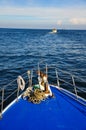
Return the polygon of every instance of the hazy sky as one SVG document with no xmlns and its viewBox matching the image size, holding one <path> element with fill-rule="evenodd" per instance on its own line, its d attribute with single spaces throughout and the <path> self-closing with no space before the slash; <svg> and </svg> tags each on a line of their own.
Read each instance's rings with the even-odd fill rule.
<svg viewBox="0 0 86 130">
<path fill-rule="evenodd" d="M 71 29 L 86 29 L 86 0 L 0 0 L 0 27 L 4 27 L 27 28 L 54 28 Z"/>
</svg>

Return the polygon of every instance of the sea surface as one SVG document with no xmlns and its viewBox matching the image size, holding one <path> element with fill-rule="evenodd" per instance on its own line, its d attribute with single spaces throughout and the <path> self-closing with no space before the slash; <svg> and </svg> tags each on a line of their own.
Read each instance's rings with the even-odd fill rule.
<svg viewBox="0 0 86 130">
<path fill-rule="evenodd" d="M 83 82 L 86 81 L 86 31 L 84 30 L 58 30 L 58 33 L 54 34 L 48 33 L 52 30 L 48 30 L 38 29 L 40 30 L 34 29 L 0 29 L 0 88 L 1 88 L 9 83 L 13 80 L 17 78 L 17 76 L 22 74 L 26 72 L 28 69 L 36 66 L 37 67 L 38 62 L 44 62 L 50 65 L 52 64 L 57 66 L 58 68 L 68 72 L 83 79 L 82 84 L 84 90 L 86 91 L 86 83 Z M 10 93 L 13 89 L 13 88 L 12 86 L 10 89 Z M 9 92 L 8 90 L 7 95 Z"/>
</svg>

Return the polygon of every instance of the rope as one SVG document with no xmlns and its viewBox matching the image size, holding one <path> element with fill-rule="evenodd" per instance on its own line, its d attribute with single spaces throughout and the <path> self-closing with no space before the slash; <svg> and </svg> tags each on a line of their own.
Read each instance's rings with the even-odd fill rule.
<svg viewBox="0 0 86 130">
<path fill-rule="evenodd" d="M 18 87 L 22 90 L 24 90 L 25 86 L 25 82 L 23 78 L 20 76 L 18 76 L 17 81 Z"/>
<path fill-rule="evenodd" d="M 33 92 L 32 87 L 28 87 L 24 93 L 23 95 L 23 99 L 24 97 L 28 97 L 28 101 L 34 103 L 34 104 L 38 104 L 46 98 L 45 93 L 39 89 L 37 88 L 36 90 L 35 88 Z"/>
</svg>

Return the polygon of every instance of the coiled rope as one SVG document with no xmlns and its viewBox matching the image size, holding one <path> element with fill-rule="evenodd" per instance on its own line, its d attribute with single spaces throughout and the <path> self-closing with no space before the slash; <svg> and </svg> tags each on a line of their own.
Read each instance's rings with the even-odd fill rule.
<svg viewBox="0 0 86 130">
<path fill-rule="evenodd" d="M 31 90 L 31 87 L 28 87 L 24 93 L 23 95 L 23 99 L 24 97 L 28 97 L 28 101 L 34 103 L 34 104 L 38 104 L 42 101 L 46 99 L 45 93 L 39 89 L 37 88 L 33 90 L 35 91 Z"/>
</svg>

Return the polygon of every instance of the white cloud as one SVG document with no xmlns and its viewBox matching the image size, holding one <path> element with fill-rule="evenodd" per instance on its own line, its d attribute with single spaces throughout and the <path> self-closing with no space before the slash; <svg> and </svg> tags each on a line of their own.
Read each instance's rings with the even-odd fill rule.
<svg viewBox="0 0 86 130">
<path fill-rule="evenodd" d="M 86 15 L 86 9 L 84 8 L 79 8 L 75 9 L 69 8 L 36 8 L 38 7 L 32 8 L 19 8 L 11 7 L 13 8 L 9 7 L 4 7 L 6 8 L 1 7 L 0 10 L 0 15 L 29 15 L 33 16 L 31 15 L 35 16 L 52 17 L 57 18 L 55 17 L 60 18 L 65 18 L 63 17 L 67 18 L 70 17 L 74 18 L 76 16 L 81 17 L 82 15 L 82 17 Z"/>
<path fill-rule="evenodd" d="M 75 25 L 82 24 L 86 24 L 86 18 L 73 18 L 69 20 L 70 23 Z"/>
<path fill-rule="evenodd" d="M 23 25 L 30 27 L 28 26 L 33 26 L 33 27 L 37 25 L 45 27 L 43 26 L 49 26 L 53 25 L 61 27 L 62 24 L 62 26 L 65 25 L 77 25 L 81 24 L 82 25 L 86 25 L 86 8 L 78 7 L 80 8 L 55 8 L 51 7 L 49 8 L 45 7 L 47 8 L 44 8 L 40 7 L 42 8 L 37 7 L 33 8 L 31 7 L 27 8 L 21 7 L 17 8 L 19 7 L 0 7 L 0 25 L 4 23 L 4 27 L 5 23 L 8 23 L 8 25 L 15 24 L 16 26 L 18 25 L 25 26 Z M 32 17 L 32 19 L 29 18 Z M 4 15 L 4 19 L 3 17 Z"/>
<path fill-rule="evenodd" d="M 57 25 L 62 25 L 62 20 L 58 20 L 57 23 Z"/>
</svg>

